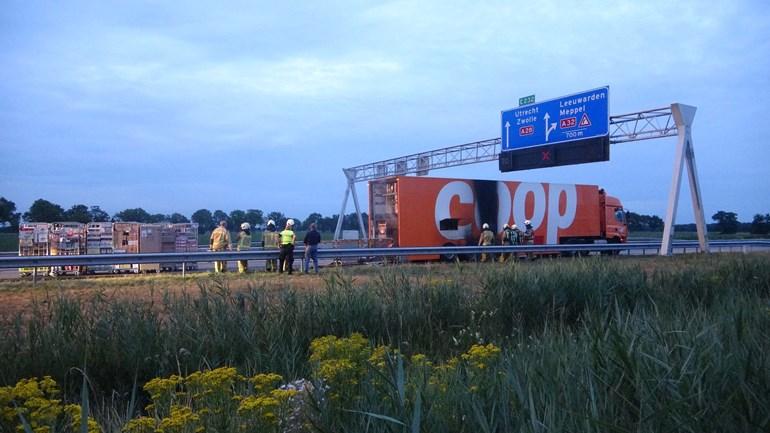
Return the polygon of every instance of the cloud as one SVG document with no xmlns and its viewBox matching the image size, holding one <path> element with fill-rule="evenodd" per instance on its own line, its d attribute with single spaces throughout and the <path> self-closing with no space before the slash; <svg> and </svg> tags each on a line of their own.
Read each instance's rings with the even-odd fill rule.
<svg viewBox="0 0 770 433">
<path fill-rule="evenodd" d="M 274 61 L 256 61 L 228 62 L 204 65 L 178 78 L 189 86 L 207 85 L 237 93 L 283 97 L 296 97 L 319 98 L 346 97 L 366 90 L 365 86 L 384 78 L 402 72 L 402 67 L 396 62 L 378 58 L 365 56 L 361 58 L 325 59 L 309 57 L 291 57 Z"/>
</svg>

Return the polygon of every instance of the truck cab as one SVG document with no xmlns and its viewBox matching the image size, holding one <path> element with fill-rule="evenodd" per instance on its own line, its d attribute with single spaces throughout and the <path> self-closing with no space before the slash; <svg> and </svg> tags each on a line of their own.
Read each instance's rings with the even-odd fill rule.
<svg viewBox="0 0 770 433">
<path fill-rule="evenodd" d="M 628 233 L 628 229 L 625 210 L 623 208 L 620 200 L 614 197 L 606 195 L 602 189 L 601 192 L 604 204 L 603 221 L 604 219 L 604 238 L 610 243 L 623 243 L 627 241 Z"/>
</svg>

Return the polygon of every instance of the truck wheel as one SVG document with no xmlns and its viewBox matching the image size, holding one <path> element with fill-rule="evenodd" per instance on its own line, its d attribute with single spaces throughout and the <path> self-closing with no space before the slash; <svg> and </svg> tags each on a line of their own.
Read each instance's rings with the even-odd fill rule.
<svg viewBox="0 0 770 433">
<path fill-rule="evenodd" d="M 604 255 L 608 256 L 613 255 L 619 255 L 620 251 L 619 249 L 617 250 L 606 250 L 601 252 L 601 255 Z M 610 240 L 609 239 L 608 244 L 613 245 L 618 245 L 620 244 L 620 240 L 618 238 L 614 238 Z"/>
<path fill-rule="evenodd" d="M 609 243 L 613 244 L 617 244 L 619 247 L 621 243 L 621 242 L 619 238 L 613 238 L 613 240 Z M 619 255 L 620 253 L 620 249 L 616 249 L 616 250 L 611 251 L 611 255 Z"/>
</svg>

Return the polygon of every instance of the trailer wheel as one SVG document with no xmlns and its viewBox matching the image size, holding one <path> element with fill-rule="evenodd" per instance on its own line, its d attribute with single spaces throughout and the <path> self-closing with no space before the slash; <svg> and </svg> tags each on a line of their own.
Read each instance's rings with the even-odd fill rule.
<svg viewBox="0 0 770 433">
<path fill-rule="evenodd" d="M 584 257 L 589 255 L 591 251 L 584 250 L 579 251 L 565 251 L 561 253 L 561 257 Z M 584 241 L 579 239 L 570 239 L 559 243 L 564 245 L 577 244 L 584 243 Z"/>
<path fill-rule="evenodd" d="M 453 254 L 441 254 L 440 257 L 440 261 L 446 263 L 459 262 L 459 257 L 457 254 L 451 253 Z M 447 247 L 453 247 L 456 246 L 452 243 L 446 243 L 442 246 Z"/>
</svg>

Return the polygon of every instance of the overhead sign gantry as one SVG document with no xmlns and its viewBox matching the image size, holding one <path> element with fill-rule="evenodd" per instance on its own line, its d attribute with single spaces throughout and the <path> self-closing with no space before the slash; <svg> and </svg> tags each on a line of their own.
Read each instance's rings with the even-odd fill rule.
<svg viewBox="0 0 770 433">
<path fill-rule="evenodd" d="M 673 231 L 683 170 L 687 166 L 693 209 L 701 252 L 709 252 L 705 220 L 692 140 L 692 128 L 696 107 L 675 103 L 666 107 L 607 117 L 606 128 L 610 131 L 603 135 L 602 120 L 609 109 L 593 106 L 594 101 L 608 106 L 608 87 L 588 91 L 539 103 L 537 113 L 515 113 L 518 109 L 509 110 L 501 115 L 503 136 L 498 138 L 457 145 L 343 169 L 348 181 L 335 233 L 335 240 L 339 239 L 348 196 L 352 194 L 359 223 L 359 233 L 362 239 L 367 240 L 354 183 L 408 174 L 425 175 L 431 170 L 498 160 L 501 172 L 522 169 L 513 167 L 537 168 L 609 160 L 609 144 L 678 136 L 678 138 L 660 255 L 671 255 Z M 525 119 L 531 116 L 538 117 L 515 127 L 532 126 L 532 133 L 525 129 L 525 136 L 540 134 L 539 140 L 516 142 L 506 134 L 520 117 Z M 534 96 L 528 96 L 519 102 L 534 103 Z M 552 106 L 559 110 L 551 114 Z M 583 133 L 571 135 L 570 131 Z M 599 125 L 593 127 L 595 119 Z"/>
</svg>

